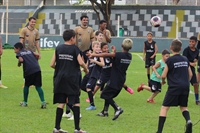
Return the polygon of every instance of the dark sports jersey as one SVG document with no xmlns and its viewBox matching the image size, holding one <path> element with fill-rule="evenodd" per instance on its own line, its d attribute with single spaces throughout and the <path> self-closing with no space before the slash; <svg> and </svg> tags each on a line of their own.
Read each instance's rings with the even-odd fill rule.
<svg viewBox="0 0 200 133">
<path fill-rule="evenodd" d="M 167 79 L 168 83 L 168 93 L 170 93 L 172 95 L 178 95 L 182 94 L 184 95 L 189 93 L 189 84 L 190 86 L 189 79 L 189 75 L 188 71 L 189 63 L 188 59 L 186 57 L 182 56 L 179 54 L 172 56 L 167 59 L 166 64 L 168 67 Z"/>
<path fill-rule="evenodd" d="M 194 62 L 194 58 L 195 59 L 199 60 L 198 59 L 199 52 L 197 48 L 195 48 L 195 51 L 192 51 L 189 47 L 189 46 L 185 48 L 183 52 L 183 56 L 188 57 L 186 58 L 190 61 L 188 62 Z"/>
<path fill-rule="evenodd" d="M 197 48 L 199 52 L 198 61 L 198 67 L 200 64 L 200 41 L 198 41 Z"/>
<path fill-rule="evenodd" d="M 16 55 L 16 58 L 21 57 L 23 58 L 23 69 L 24 77 L 25 77 L 32 74 L 37 72 L 40 71 L 40 67 L 38 63 L 38 61 L 35 56 L 33 52 L 29 50 L 25 50 L 24 49 L 20 50 Z"/>
<path fill-rule="evenodd" d="M 89 77 L 92 78 L 98 79 L 100 75 L 102 67 L 98 65 L 95 63 L 91 63 L 90 60 L 88 60 L 88 65 L 89 73 Z M 93 57 L 89 59 L 92 59 L 93 59 L 97 61 L 100 61 L 100 57 Z"/>
<path fill-rule="evenodd" d="M 110 76 L 111 72 L 112 64 L 112 58 L 110 57 L 105 57 L 104 60 L 105 66 L 102 67 L 101 75 L 108 76 Z"/>
<path fill-rule="evenodd" d="M 144 42 L 146 50 L 146 57 L 148 57 L 152 56 L 155 52 L 155 46 L 156 42 L 152 40 L 152 42 L 150 43 L 147 41 Z"/>
<path fill-rule="evenodd" d="M 115 58 L 113 58 L 111 73 L 110 79 L 107 84 L 109 86 L 118 90 L 121 90 L 122 87 L 125 82 L 126 78 L 126 72 L 128 68 L 128 67 L 130 64 L 132 59 L 132 55 L 130 53 L 122 52 L 117 52 Z"/>
<path fill-rule="evenodd" d="M 80 66 L 78 62 L 77 57 L 80 53 L 80 51 L 78 47 L 74 45 L 69 45 L 64 44 L 57 46 L 55 52 L 56 59 L 56 63 L 54 75 L 54 93 L 64 93 L 70 95 L 78 95 L 79 91 L 79 82 Z"/>
</svg>

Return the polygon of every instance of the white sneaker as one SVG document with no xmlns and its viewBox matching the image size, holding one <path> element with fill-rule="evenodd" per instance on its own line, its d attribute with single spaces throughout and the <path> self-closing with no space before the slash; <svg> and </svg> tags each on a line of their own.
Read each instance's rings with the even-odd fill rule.
<svg viewBox="0 0 200 133">
<path fill-rule="evenodd" d="M 71 117 L 66 120 L 74 120 L 74 115 L 71 116 Z M 82 118 L 82 115 L 80 113 L 80 118 Z"/>
<path fill-rule="evenodd" d="M 72 114 L 71 113 L 65 114 L 67 113 L 63 113 L 62 117 L 64 117 L 68 118 L 72 117 Z"/>
</svg>

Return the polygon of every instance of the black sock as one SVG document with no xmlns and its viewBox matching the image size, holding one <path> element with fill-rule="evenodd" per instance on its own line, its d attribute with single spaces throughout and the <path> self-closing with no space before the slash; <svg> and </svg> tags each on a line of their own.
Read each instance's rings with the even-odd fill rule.
<svg viewBox="0 0 200 133">
<path fill-rule="evenodd" d="M 190 116 L 189 112 L 185 110 L 185 111 L 182 112 L 183 117 L 185 118 L 186 122 L 186 124 L 189 119 L 190 121 Z"/>
<path fill-rule="evenodd" d="M 88 96 L 90 101 L 90 105 L 95 106 L 94 103 L 93 95 L 92 91 L 88 91 Z"/>
<path fill-rule="evenodd" d="M 70 113 L 70 108 L 67 104 L 66 107 L 66 114 Z"/>
<path fill-rule="evenodd" d="M 147 74 L 148 80 L 150 80 L 150 74 Z"/>
<path fill-rule="evenodd" d="M 62 118 L 63 110 L 62 108 L 58 108 L 57 106 L 56 112 L 56 116 L 55 127 L 58 131 L 60 128 L 60 123 Z"/>
<path fill-rule="evenodd" d="M 159 116 L 158 130 L 157 133 L 162 133 L 162 132 L 166 118 L 167 117 L 161 116 Z"/>
<path fill-rule="evenodd" d="M 124 89 L 127 90 L 128 86 L 126 85 L 124 85 Z"/>
<path fill-rule="evenodd" d="M 114 101 L 113 99 L 106 99 L 107 103 L 108 103 L 116 110 L 114 111 L 118 110 L 118 106 Z"/>
<path fill-rule="evenodd" d="M 78 106 L 73 106 L 74 122 L 75 128 L 75 129 L 80 130 L 79 124 L 80 120 L 80 107 Z"/>
<path fill-rule="evenodd" d="M 109 104 L 105 99 L 104 105 L 104 109 L 103 109 L 102 113 L 108 113 Z"/>
</svg>

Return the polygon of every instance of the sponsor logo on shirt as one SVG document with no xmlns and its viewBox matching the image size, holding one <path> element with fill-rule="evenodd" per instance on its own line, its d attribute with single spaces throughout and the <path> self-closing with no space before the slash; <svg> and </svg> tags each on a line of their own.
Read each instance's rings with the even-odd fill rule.
<svg viewBox="0 0 200 133">
<path fill-rule="evenodd" d="M 174 68 L 184 67 L 188 67 L 188 62 L 184 61 L 182 62 L 178 62 L 174 63 Z"/>
<path fill-rule="evenodd" d="M 120 63 L 126 64 L 130 64 L 131 60 L 127 59 L 122 59 L 121 58 Z"/>
<path fill-rule="evenodd" d="M 62 59 L 67 60 L 73 61 L 73 56 L 72 55 L 64 54 L 59 54 L 59 59 L 64 60 Z"/>
<path fill-rule="evenodd" d="M 150 49 L 145 51 L 151 53 L 155 51 Z"/>
<path fill-rule="evenodd" d="M 31 51 L 23 51 L 25 52 L 20 52 L 21 56 L 25 55 L 32 54 Z"/>
</svg>

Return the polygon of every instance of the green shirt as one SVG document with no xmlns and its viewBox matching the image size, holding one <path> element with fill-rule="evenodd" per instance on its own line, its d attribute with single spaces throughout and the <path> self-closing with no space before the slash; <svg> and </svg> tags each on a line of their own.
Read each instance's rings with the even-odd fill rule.
<svg viewBox="0 0 200 133">
<path fill-rule="evenodd" d="M 157 73 L 161 76 L 163 72 L 165 65 L 166 65 L 165 62 L 164 62 L 161 60 L 157 61 L 160 63 L 160 67 L 159 67 L 156 69 Z M 162 80 L 162 79 L 157 77 L 154 71 L 151 76 L 151 80 L 158 82 L 161 82 Z"/>
</svg>

